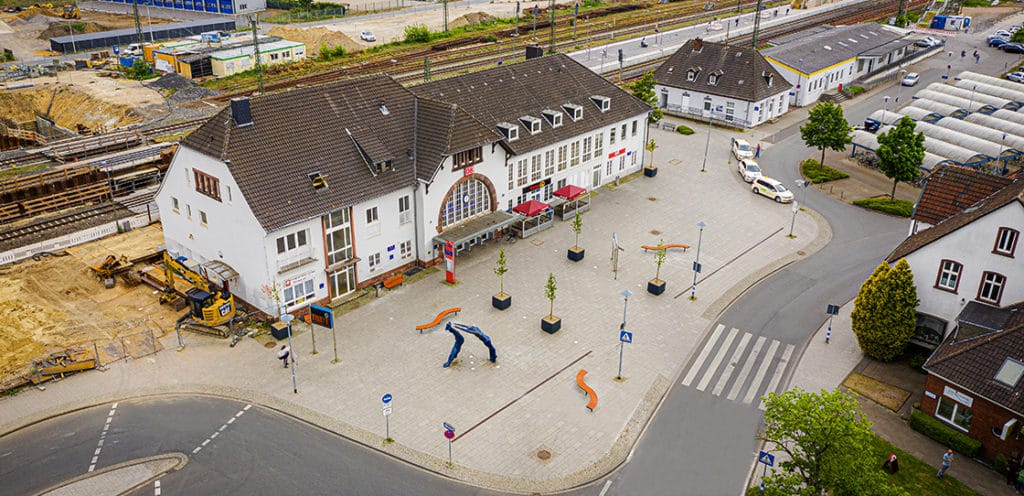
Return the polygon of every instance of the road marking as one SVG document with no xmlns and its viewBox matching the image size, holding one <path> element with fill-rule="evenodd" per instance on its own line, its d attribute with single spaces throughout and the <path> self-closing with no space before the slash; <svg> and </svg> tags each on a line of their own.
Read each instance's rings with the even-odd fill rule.
<svg viewBox="0 0 1024 496">
<path fill-rule="evenodd" d="M 161 494 L 161 485 L 159 480 L 155 480 L 154 483 L 154 496 L 160 496 Z"/>
<path fill-rule="evenodd" d="M 209 437 L 208 439 L 204 440 L 201 444 L 201 446 L 205 447 L 210 441 Z"/>
<path fill-rule="evenodd" d="M 243 409 L 243 411 L 248 411 L 252 406 L 251 404 L 247 404 Z"/>
<path fill-rule="evenodd" d="M 226 429 L 227 428 L 227 424 L 223 424 L 218 430 L 218 431 L 222 431 Z"/>
<path fill-rule="evenodd" d="M 117 409 L 118 403 L 114 403 L 111 408 L 106 419 L 99 439 L 97 443 L 97 447 L 91 460 L 88 472 L 94 472 L 98 459 L 103 447 L 107 433 Z"/>
<path fill-rule="evenodd" d="M 211 440 L 215 438 L 219 435 L 219 432 L 214 432 L 210 437 Z"/>
<path fill-rule="evenodd" d="M 608 480 L 603 487 L 599 494 L 599 496 L 605 496 L 609 489 L 612 484 L 612 480 Z"/>
<path fill-rule="evenodd" d="M 235 417 L 232 417 L 232 418 L 228 420 L 227 424 L 231 424 L 235 421 Z"/>
<path fill-rule="evenodd" d="M 197 447 L 191 452 L 194 454 L 198 453 L 202 448 L 201 447 Z"/>
<path fill-rule="evenodd" d="M 705 373 L 697 387 L 698 391 L 704 391 L 707 387 L 732 343 L 739 329 L 731 328 L 729 333 L 713 359 L 711 364 Z"/>
<path fill-rule="evenodd" d="M 252 404 L 247 404 L 246 406 L 235 414 L 224 424 L 214 432 L 192 451 L 193 454 L 198 453 L 202 448 L 206 446 L 231 424 L 232 424 L 241 416 L 253 406 Z"/>
<path fill-rule="evenodd" d="M 779 362 L 766 390 L 766 394 L 769 392 L 776 392 L 776 390 L 787 365 L 790 357 L 794 349 L 794 345 L 787 345 L 780 361 Z M 763 400 L 759 405 L 760 410 L 766 409 Z"/>
<path fill-rule="evenodd" d="M 744 333 L 739 344 L 731 357 L 725 371 L 717 383 L 713 391 L 713 395 L 718 396 L 722 393 L 729 379 L 736 368 L 736 364 L 746 349 L 748 343 L 752 336 L 750 333 Z"/>
<path fill-rule="evenodd" d="M 696 361 L 692 365 L 690 370 L 687 374 L 682 383 L 683 386 L 690 386 L 707 357 L 712 347 L 712 344 L 716 342 L 725 326 L 719 323 L 708 342 L 702 350 Z"/>
<path fill-rule="evenodd" d="M 742 386 L 752 369 L 759 356 L 761 349 L 766 341 L 766 337 L 762 336 L 757 339 L 751 352 L 748 356 L 741 371 L 727 397 L 728 400 L 733 401 L 737 398 Z"/>
<path fill-rule="evenodd" d="M 755 376 L 744 398 L 743 403 L 748 405 L 751 404 L 758 391 L 773 357 L 781 342 L 773 339 L 764 358 L 761 363 Z"/>
</svg>

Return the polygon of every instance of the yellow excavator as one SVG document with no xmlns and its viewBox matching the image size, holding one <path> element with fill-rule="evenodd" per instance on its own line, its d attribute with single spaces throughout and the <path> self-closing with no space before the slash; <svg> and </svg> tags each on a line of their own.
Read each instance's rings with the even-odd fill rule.
<svg viewBox="0 0 1024 496">
<path fill-rule="evenodd" d="M 172 302 L 183 294 L 189 307 L 189 311 L 177 321 L 177 327 L 227 338 L 232 334 L 231 324 L 237 313 L 233 296 L 229 291 L 219 289 L 201 274 L 189 268 L 164 250 L 163 259 L 165 271 L 164 281 L 165 287 L 160 302 L 165 303 Z M 179 276 L 195 286 L 182 293 L 175 290 L 175 276 Z"/>
<path fill-rule="evenodd" d="M 60 17 L 67 19 L 80 19 L 80 7 L 73 5 L 64 5 Z"/>
</svg>

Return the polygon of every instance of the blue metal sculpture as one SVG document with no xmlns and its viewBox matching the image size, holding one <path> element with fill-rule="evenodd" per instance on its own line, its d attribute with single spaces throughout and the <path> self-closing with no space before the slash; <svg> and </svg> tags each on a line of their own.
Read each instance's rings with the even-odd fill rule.
<svg viewBox="0 0 1024 496">
<path fill-rule="evenodd" d="M 491 339 L 477 327 L 448 322 L 445 327 L 445 330 L 453 334 L 455 338 L 455 342 L 447 362 L 443 366 L 447 368 L 457 356 L 461 349 L 464 339 L 459 331 L 467 332 L 478 337 L 481 341 L 489 350 L 489 359 L 492 363 L 496 361 L 497 357 L 496 350 L 492 344 Z"/>
</svg>

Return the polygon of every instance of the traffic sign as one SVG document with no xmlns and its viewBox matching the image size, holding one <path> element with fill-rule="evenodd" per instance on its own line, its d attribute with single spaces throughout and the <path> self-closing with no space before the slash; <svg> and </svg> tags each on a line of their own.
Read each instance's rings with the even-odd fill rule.
<svg viewBox="0 0 1024 496">
<path fill-rule="evenodd" d="M 450 441 L 454 439 L 455 435 L 454 431 L 449 429 L 444 431 L 444 437 Z"/>
<path fill-rule="evenodd" d="M 388 416 L 392 413 L 393 409 L 393 408 L 389 406 L 385 406 L 382 410 L 383 415 L 387 417 Z"/>
<path fill-rule="evenodd" d="M 841 308 L 837 305 L 829 304 L 827 306 L 827 314 L 832 315 L 837 315 L 839 312 L 839 308 Z"/>
<path fill-rule="evenodd" d="M 446 422 L 443 422 L 443 428 L 447 431 L 455 431 L 454 427 Z"/>
<path fill-rule="evenodd" d="M 769 467 L 774 467 L 774 461 L 775 457 L 771 454 L 764 451 L 759 451 L 758 461 L 761 463 Z"/>
<path fill-rule="evenodd" d="M 694 272 L 698 273 L 702 272 L 701 271 L 702 264 L 696 261 L 694 261 L 693 264 L 693 268 Z"/>
<path fill-rule="evenodd" d="M 383 405 L 387 406 L 392 402 L 393 398 L 391 394 L 387 393 L 382 396 L 381 400 L 383 404 Z"/>
<path fill-rule="evenodd" d="M 115 55 L 119 55 L 120 51 L 119 46 L 118 44 L 114 44 L 112 47 L 112 50 Z"/>
<path fill-rule="evenodd" d="M 633 339 L 633 333 L 625 330 L 620 330 L 620 342 L 624 343 L 631 344 Z"/>
</svg>

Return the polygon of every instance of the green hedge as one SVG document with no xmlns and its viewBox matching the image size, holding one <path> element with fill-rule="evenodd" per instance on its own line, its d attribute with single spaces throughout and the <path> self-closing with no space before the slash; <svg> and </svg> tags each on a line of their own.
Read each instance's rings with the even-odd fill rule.
<svg viewBox="0 0 1024 496">
<path fill-rule="evenodd" d="M 933 439 L 943 445 L 951 448 L 958 452 L 970 457 L 975 457 L 981 447 L 980 442 L 950 427 L 938 420 L 918 410 L 913 410 L 909 423 L 912 428 Z"/>
<path fill-rule="evenodd" d="M 865 92 L 866 90 L 860 86 L 852 85 L 844 88 L 843 92 L 851 96 L 855 96 Z"/>
<path fill-rule="evenodd" d="M 842 171 L 820 164 L 817 160 L 808 158 L 801 163 L 801 171 L 804 177 L 808 178 L 811 182 L 816 184 L 840 179 L 849 178 L 848 174 Z"/>
<path fill-rule="evenodd" d="M 676 132 L 677 132 L 684 135 L 690 135 L 694 134 L 694 130 L 684 125 L 680 125 L 676 128 Z"/>
<path fill-rule="evenodd" d="M 890 201 L 889 196 L 884 196 L 858 199 L 851 202 L 852 204 L 892 215 L 909 218 L 912 215 L 914 207 L 914 202 L 897 198 L 895 201 Z"/>
</svg>

